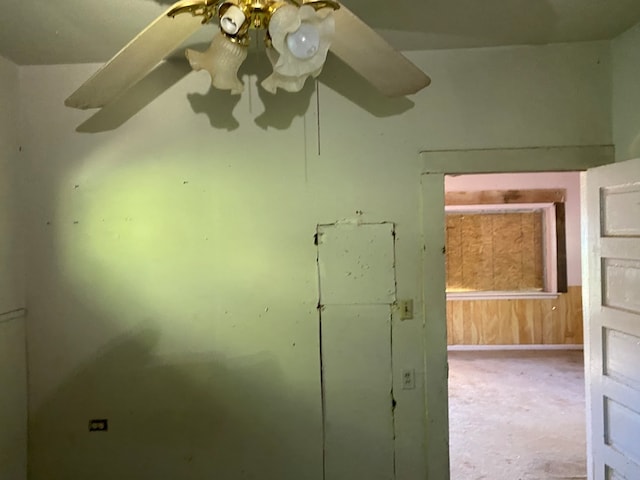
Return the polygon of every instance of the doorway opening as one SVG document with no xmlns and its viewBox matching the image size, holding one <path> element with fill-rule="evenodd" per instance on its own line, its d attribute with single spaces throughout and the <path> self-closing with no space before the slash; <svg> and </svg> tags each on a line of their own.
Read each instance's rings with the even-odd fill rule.
<svg viewBox="0 0 640 480">
<path fill-rule="evenodd" d="M 451 479 L 470 480 L 495 478 L 532 480 L 586 478 L 586 445 L 583 340 L 581 297 L 580 172 L 538 172 L 528 173 L 445 176 L 446 274 L 446 306 L 449 376 L 449 422 Z"/>
<path fill-rule="evenodd" d="M 425 462 L 428 478 L 450 479 L 448 365 L 446 308 L 445 225 L 445 175 L 464 175 L 473 173 L 574 171 L 581 172 L 615 162 L 614 146 L 608 145 L 580 146 L 511 148 L 426 151 L 419 153 L 422 161 L 421 188 L 421 209 L 423 249 L 422 262 L 422 308 L 424 319 L 422 340 L 423 340 L 426 423 L 425 439 L 427 446 L 425 450 Z M 583 205 L 592 215 L 595 210 L 591 204 L 598 199 L 591 191 L 586 190 L 581 192 L 589 197 L 591 203 Z M 632 177 L 632 166 L 624 169 L 624 175 Z M 586 279 L 593 279 L 590 262 L 590 270 L 584 274 Z M 589 403 L 588 414 L 593 404 Z M 589 295 L 594 291 L 589 287 Z"/>
</svg>

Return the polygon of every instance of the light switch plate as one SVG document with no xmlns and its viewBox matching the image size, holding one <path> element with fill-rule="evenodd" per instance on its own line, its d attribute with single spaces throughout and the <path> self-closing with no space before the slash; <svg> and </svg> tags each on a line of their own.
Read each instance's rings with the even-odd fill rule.
<svg viewBox="0 0 640 480">
<path fill-rule="evenodd" d="M 405 299 L 399 301 L 398 305 L 400 312 L 400 320 L 406 320 L 413 319 L 414 316 L 413 311 L 413 299 Z"/>
</svg>

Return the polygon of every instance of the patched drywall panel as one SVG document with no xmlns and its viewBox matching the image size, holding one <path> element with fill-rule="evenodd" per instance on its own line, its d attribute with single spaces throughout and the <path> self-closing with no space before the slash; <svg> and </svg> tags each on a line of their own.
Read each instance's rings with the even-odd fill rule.
<svg viewBox="0 0 640 480">
<path fill-rule="evenodd" d="M 325 478 L 335 480 L 352 480 L 358 478 L 374 480 L 386 480 L 395 479 L 394 464 L 394 435 L 392 383 L 391 305 L 326 305 L 322 312 L 322 367 L 323 375 Z"/>
<path fill-rule="evenodd" d="M 317 239 L 319 255 L 318 259 L 320 279 L 320 304 L 391 304 L 395 302 L 395 289 L 394 226 L 389 222 L 379 224 L 338 224 L 318 226 Z"/>
<path fill-rule="evenodd" d="M 354 223 L 341 223 L 329 225 L 318 225 L 317 232 L 320 303 L 319 309 L 321 340 L 324 455 L 324 477 L 338 480 L 364 478 L 384 480 L 395 478 L 395 440 L 392 357 L 392 310 L 395 299 L 395 232 L 393 223 L 364 224 Z"/>
</svg>

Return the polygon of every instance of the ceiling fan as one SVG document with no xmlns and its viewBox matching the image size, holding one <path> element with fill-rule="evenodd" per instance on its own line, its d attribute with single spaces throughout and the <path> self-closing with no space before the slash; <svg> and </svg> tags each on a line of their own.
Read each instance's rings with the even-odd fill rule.
<svg viewBox="0 0 640 480">
<path fill-rule="evenodd" d="M 329 49 L 386 96 L 402 96 L 417 92 L 430 84 L 431 79 L 416 66 L 394 49 L 379 35 L 343 5 L 333 0 L 179 0 L 140 33 L 68 98 L 65 102 L 67 106 L 84 109 L 103 107 L 143 78 L 162 60 L 202 26 L 217 19 L 220 29 L 215 35 L 209 49 L 203 52 L 188 49 L 185 54 L 194 70 L 206 70 L 210 73 L 213 86 L 239 95 L 244 87 L 236 74 L 247 56 L 250 30 L 265 30 L 266 53 L 273 66 L 273 73 L 262 81 L 262 87 L 274 94 L 278 88 L 292 92 L 301 90 L 307 78 L 319 76 Z"/>
</svg>

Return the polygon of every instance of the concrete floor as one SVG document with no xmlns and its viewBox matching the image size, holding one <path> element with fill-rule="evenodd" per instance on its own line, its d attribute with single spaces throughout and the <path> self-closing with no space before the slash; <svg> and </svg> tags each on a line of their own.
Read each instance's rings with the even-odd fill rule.
<svg viewBox="0 0 640 480">
<path fill-rule="evenodd" d="M 451 480 L 573 480 L 586 478 L 586 450 L 583 358 L 582 351 L 475 351 L 457 351 L 449 353 L 449 366 Z"/>
</svg>

